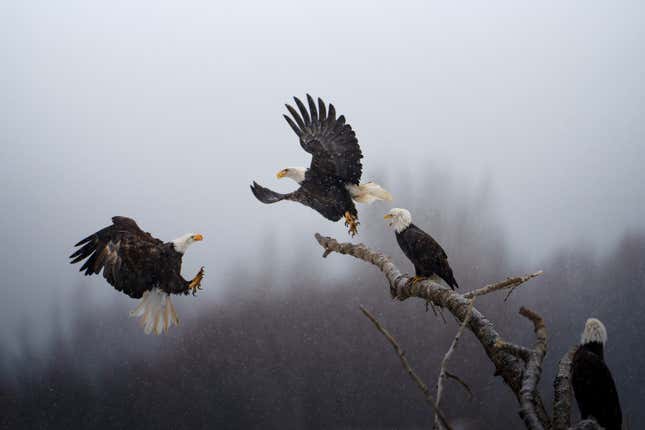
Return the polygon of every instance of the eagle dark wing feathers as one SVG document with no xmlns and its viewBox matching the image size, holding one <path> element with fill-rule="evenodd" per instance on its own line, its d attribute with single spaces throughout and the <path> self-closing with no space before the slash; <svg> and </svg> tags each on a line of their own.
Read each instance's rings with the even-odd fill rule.
<svg viewBox="0 0 645 430">
<path fill-rule="evenodd" d="M 287 109 L 293 118 L 283 115 L 300 140 L 303 149 L 312 155 L 312 160 L 309 171 L 311 180 L 317 180 L 321 183 L 334 179 L 344 184 L 350 183 L 358 184 L 362 173 L 362 165 L 360 161 L 363 156 L 355 134 L 350 125 L 345 123 L 345 117 L 341 115 L 337 119 L 334 106 L 329 104 L 328 114 L 323 101 L 318 98 L 318 109 L 311 95 L 307 95 L 308 109 L 300 99 L 293 97 L 299 112 L 290 105 L 286 105 Z"/>
<path fill-rule="evenodd" d="M 275 203 L 279 201 L 286 200 L 297 202 L 309 207 L 317 211 L 326 218 L 332 221 L 339 221 L 342 217 L 347 209 L 355 216 L 356 212 L 355 206 L 344 190 L 335 186 L 321 187 L 311 182 L 305 181 L 300 188 L 291 193 L 285 194 L 278 193 L 262 186 L 254 182 L 251 186 L 251 190 L 258 200 L 264 203 L 269 204 Z"/>
<path fill-rule="evenodd" d="M 115 230 L 115 228 L 125 231 L 130 231 L 134 233 L 140 233 L 145 234 L 138 226 L 134 220 L 130 218 L 119 216 L 113 216 L 112 219 L 113 225 L 105 228 L 83 239 L 73 246 L 77 247 L 81 245 L 92 240 L 96 235 L 103 234 L 108 230 Z"/>
<path fill-rule="evenodd" d="M 311 114 L 312 123 L 314 126 L 318 126 L 320 124 L 317 109 L 316 104 L 313 99 L 308 93 L 307 95 L 307 99 L 309 107 Z"/>
<path fill-rule="evenodd" d="M 294 192 L 289 194 L 286 198 L 290 200 L 295 201 L 312 208 L 328 219 L 335 222 L 341 219 L 347 211 L 356 216 L 357 212 L 351 197 L 344 187 L 332 184 L 321 187 L 321 184 L 305 180 L 299 189 Z"/>
<path fill-rule="evenodd" d="M 296 135 L 300 136 L 301 134 L 300 128 L 297 126 L 289 116 L 283 114 L 283 116 L 287 122 L 296 134 Z M 291 107 L 287 105 L 288 109 L 289 108 Z"/>
<path fill-rule="evenodd" d="M 402 250 L 415 267 L 416 275 L 426 277 L 432 276 L 434 274 L 440 277 L 453 289 L 458 288 L 453 272 L 448 262 L 447 255 L 441 246 L 428 234 L 413 224 L 411 224 L 408 228 L 401 232 L 396 234 L 397 240 Z"/>
<path fill-rule="evenodd" d="M 288 195 L 275 192 L 258 184 L 255 180 L 251 186 L 252 192 L 258 200 L 266 204 L 271 204 L 286 199 Z"/>
<path fill-rule="evenodd" d="M 303 103 L 302 103 L 300 99 L 294 97 L 294 99 L 299 109 L 303 119 L 304 119 L 304 124 L 309 126 L 312 125 L 311 120 L 311 119 L 307 110 Z"/>
<path fill-rule="evenodd" d="M 80 271 L 85 271 L 85 275 L 98 274 L 106 263 L 113 264 L 113 260 L 118 257 L 122 240 L 130 235 L 138 238 L 142 241 L 153 241 L 161 243 L 150 235 L 142 231 L 138 226 L 135 221 L 126 217 L 116 216 L 112 218 L 113 225 L 106 227 L 78 242 L 75 247 L 84 245 L 70 256 L 72 265 L 88 257 L 88 260 L 81 266 Z"/>
<path fill-rule="evenodd" d="M 597 354 L 587 349 L 582 345 L 576 352 L 572 361 L 572 384 L 581 415 L 583 419 L 594 417 L 599 424 L 608 430 L 620 430 L 622 425 L 622 413 L 618 396 L 614 381 L 610 371 L 603 359 Z"/>
<path fill-rule="evenodd" d="M 72 264 L 87 258 L 79 271 L 84 271 L 87 276 L 103 272 L 103 277 L 116 289 L 134 298 L 140 298 L 145 291 L 158 287 L 169 293 L 181 293 L 188 290 L 188 282 L 180 276 L 181 264 L 181 255 L 172 249 L 172 244 L 166 244 L 140 229 L 134 220 L 124 217 L 113 217 L 113 225 L 102 229 L 79 242 L 76 246 L 83 246 L 70 256 Z"/>
<path fill-rule="evenodd" d="M 319 112 L 318 119 L 318 124 L 321 124 L 321 120 L 323 120 L 327 118 L 326 109 L 325 103 L 319 98 L 318 99 L 318 108 Z M 308 99 L 311 99 L 310 95 L 309 97 L 308 95 Z"/>
<path fill-rule="evenodd" d="M 312 155 L 312 160 L 299 189 L 291 193 L 281 194 L 261 186 L 255 182 L 251 185 L 251 189 L 256 198 L 262 202 L 269 204 L 284 200 L 295 201 L 312 208 L 331 221 L 339 221 L 348 211 L 352 216 L 357 217 L 357 212 L 346 184 L 358 184 L 362 173 L 362 154 L 355 134 L 350 125 L 346 124 L 344 116 L 336 117 L 335 107 L 330 104 L 328 108 L 320 98 L 316 101 L 307 94 L 307 107 L 299 98 L 294 98 L 296 107 L 285 105 L 290 115 L 282 115 L 299 138 L 302 148 Z"/>
</svg>

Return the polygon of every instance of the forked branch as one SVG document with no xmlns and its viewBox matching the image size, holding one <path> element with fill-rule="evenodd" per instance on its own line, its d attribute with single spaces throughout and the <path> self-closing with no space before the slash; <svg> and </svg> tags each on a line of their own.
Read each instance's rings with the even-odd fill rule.
<svg viewBox="0 0 645 430">
<path fill-rule="evenodd" d="M 527 365 L 524 358 L 519 358 L 523 353 L 512 353 L 506 348 L 499 346 L 506 344 L 491 322 L 474 306 L 470 309 L 470 298 L 476 297 L 503 289 L 515 288 L 540 274 L 541 272 L 519 277 L 510 278 L 497 284 L 493 284 L 466 294 L 460 294 L 429 279 L 411 284 L 409 276 L 403 274 L 389 258 L 383 254 L 372 250 L 363 244 L 341 243 L 332 238 L 316 234 L 315 238 L 324 250 L 324 258 L 334 252 L 355 257 L 374 265 L 384 274 L 388 282 L 391 295 L 400 300 L 415 297 L 431 302 L 435 305 L 446 309 L 462 322 L 471 315 L 465 326 L 474 334 L 495 367 L 495 373 L 501 376 L 520 402 L 520 391 L 523 385 L 523 375 Z M 531 393 L 534 404 L 535 415 L 544 428 L 551 428 L 550 421 L 543 403 L 538 393 Z"/>
</svg>

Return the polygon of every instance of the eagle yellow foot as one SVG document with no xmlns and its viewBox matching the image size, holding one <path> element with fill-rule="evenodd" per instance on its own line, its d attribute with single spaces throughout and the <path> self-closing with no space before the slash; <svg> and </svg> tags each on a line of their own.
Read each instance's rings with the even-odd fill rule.
<svg viewBox="0 0 645 430">
<path fill-rule="evenodd" d="M 204 269 L 202 266 L 199 271 L 196 275 L 190 282 L 188 287 L 191 292 L 192 292 L 193 296 L 195 296 L 197 292 L 197 290 L 201 290 L 201 282 L 204 276 Z"/>
<path fill-rule="evenodd" d="M 353 238 L 358 232 L 358 227 L 360 223 L 359 222 L 357 218 L 358 217 L 353 216 L 349 211 L 346 211 L 344 215 L 345 221 L 345 226 L 349 228 L 348 232 Z"/>
<path fill-rule="evenodd" d="M 419 282 L 423 281 L 429 278 L 421 276 L 416 276 L 415 274 L 415 276 L 411 278 L 408 282 L 409 286 L 413 286 Z"/>
</svg>

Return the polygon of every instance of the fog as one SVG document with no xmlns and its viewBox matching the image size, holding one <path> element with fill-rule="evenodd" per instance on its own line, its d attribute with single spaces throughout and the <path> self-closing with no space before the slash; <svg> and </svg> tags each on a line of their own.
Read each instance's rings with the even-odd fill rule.
<svg viewBox="0 0 645 430">
<path fill-rule="evenodd" d="M 356 131 L 364 153 L 364 180 L 376 179 L 395 195 L 394 206 L 411 208 L 418 223 L 439 237 L 455 266 L 465 271 L 473 260 L 470 232 L 462 230 L 464 216 L 469 218 L 502 255 L 488 275 L 506 276 L 511 269 L 536 270 L 566 252 L 583 253 L 592 263 L 612 256 L 625 237 L 645 230 L 644 138 L 645 6 L 640 2 L 565 4 L 555 1 L 523 6 L 512 2 L 443 4 L 431 2 L 232 2 L 56 2 L 5 2 L 0 7 L 0 175 L 3 209 L 0 215 L 0 270 L 3 275 L 0 332 L 6 364 L 22 354 L 26 342 L 38 351 L 47 349 L 53 335 L 72 338 L 82 315 L 94 312 L 123 322 L 123 338 L 142 342 L 140 330 L 126 315 L 135 303 L 112 289 L 100 277 L 84 278 L 66 261 L 75 242 L 108 223 L 113 214 L 134 217 L 144 229 L 167 241 L 188 231 L 201 232 L 207 240 L 192 247 L 184 259 L 185 277 L 206 265 L 207 275 L 201 295 L 179 300 L 181 319 L 199 325 L 199 318 L 257 290 L 260 272 L 273 293 L 295 286 L 305 272 L 320 275 L 309 280 L 321 288 L 362 280 L 353 260 L 322 260 L 312 236 L 315 231 L 347 238 L 342 223 L 332 224 L 307 208 L 288 203 L 266 206 L 254 199 L 248 187 L 252 179 L 282 192 L 295 186 L 275 179 L 275 172 L 287 166 L 306 166 L 310 160 L 281 116 L 292 97 L 310 93 L 334 104 Z M 379 204 L 358 209 L 363 222 L 359 240 L 371 245 L 393 246 L 394 237 L 379 218 L 390 206 Z M 466 290 L 492 280 L 480 274 L 461 284 Z M 145 339 L 143 350 L 163 342 L 164 338 Z M 186 327 L 179 327 L 176 336 L 191 336 Z M 273 266 L 266 265 L 266 255 L 273 255 Z M 394 247 L 391 254 L 405 263 Z"/>
<path fill-rule="evenodd" d="M 408 359 L 426 382 L 433 383 L 440 361 L 457 327 L 448 314 L 445 322 L 417 300 L 393 302 L 380 273 L 364 263 L 352 265 L 342 278 L 328 275 L 345 257 L 334 254 L 325 259 L 309 256 L 310 241 L 293 242 L 292 246 L 301 255 L 281 264 L 267 235 L 262 260 L 251 266 L 240 263 L 233 268 L 239 276 L 218 282 L 217 300 L 209 303 L 191 297 L 177 300 L 183 324 L 162 337 L 145 336 L 134 322 L 125 318 L 125 302 L 96 306 L 90 300 L 95 291 L 81 290 L 65 304 L 76 309 L 68 331 L 62 326 L 64 309 L 56 309 L 44 349 L 32 342 L 42 328 L 23 325 L 18 330 L 17 353 L 10 356 L 1 375 L 0 424 L 10 428 L 204 428 L 429 428 L 433 417 L 420 392 L 408 378 L 389 345 L 357 309 L 360 303 L 371 309 L 403 345 Z M 548 405 L 551 399 L 551 385 L 558 360 L 577 340 L 587 316 L 601 317 L 610 331 L 606 357 L 615 377 L 629 429 L 645 420 L 642 404 L 645 379 L 636 359 L 645 353 L 641 345 L 644 301 L 640 292 L 645 281 L 645 234 L 627 234 L 603 257 L 592 256 L 587 249 L 577 248 L 557 253 L 542 263 L 546 274 L 516 291 L 504 302 L 502 294 L 481 297 L 476 306 L 494 321 L 504 338 L 527 345 L 534 341 L 530 324 L 516 313 L 521 304 L 536 309 L 546 318 L 549 334 L 549 352 L 545 361 L 541 391 Z M 448 367 L 472 386 L 472 399 L 457 384 L 447 383 L 443 407 L 455 429 L 498 429 L 521 428 L 516 401 L 494 371 L 477 340 L 466 332 Z M 458 225 L 437 214 L 421 220 L 438 226 L 436 237 L 445 243 L 462 286 L 482 284 L 527 269 L 511 262 L 512 258 L 499 233 L 499 225 L 485 203 L 468 201 L 453 213 Z M 373 245 L 392 256 L 401 267 L 407 267 L 390 235 Z M 290 275 L 288 281 L 280 281 L 272 269 L 278 266 Z M 441 204 L 450 207 L 450 196 L 437 198 Z M 380 218 L 368 215 L 363 221 L 371 225 Z M 365 233 L 372 234 L 376 227 L 367 227 Z"/>
</svg>

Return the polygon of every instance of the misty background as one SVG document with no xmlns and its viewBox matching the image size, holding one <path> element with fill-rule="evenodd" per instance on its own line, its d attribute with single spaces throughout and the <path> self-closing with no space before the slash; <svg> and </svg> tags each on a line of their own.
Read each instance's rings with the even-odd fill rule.
<svg viewBox="0 0 645 430">
<path fill-rule="evenodd" d="M 645 251 L 644 86 L 645 5 L 640 2 L 539 3 L 337 2 L 126 2 L 59 2 L 5 2 L 0 5 L 0 163 L 2 300 L 0 304 L 0 405 L 7 424 L 122 426 L 134 418 L 144 427 L 172 422 L 195 426 L 308 428 L 419 427 L 430 423 L 430 413 L 381 337 L 358 312 L 358 303 L 367 304 L 399 339 L 417 368 L 431 384 L 454 330 L 417 303 L 392 303 L 380 275 L 371 267 L 339 255 L 322 260 L 314 231 L 349 240 L 342 223 L 332 224 L 313 211 L 294 204 L 261 205 L 248 190 L 252 179 L 281 192 L 293 189 L 295 184 L 274 179 L 283 167 L 308 165 L 309 159 L 282 117 L 285 103 L 307 92 L 334 104 L 356 131 L 365 156 L 363 180 L 376 180 L 394 194 L 394 206 L 411 208 L 416 223 L 434 235 L 444 247 L 464 291 L 525 271 L 545 270 L 545 275 L 515 293 L 506 304 L 496 295 L 477 305 L 513 340 L 531 342 L 531 329 L 515 314 L 520 305 L 532 306 L 546 317 L 552 340 L 542 386 L 548 396 L 556 361 L 577 339 L 587 316 L 604 319 L 609 331 L 608 360 L 615 374 L 624 410 L 632 426 L 645 419 L 637 405 L 645 399 L 644 382 L 633 360 L 641 334 Z M 184 276 L 190 277 L 204 264 L 207 275 L 199 296 L 175 299 L 182 324 L 165 337 L 146 337 L 127 313 L 137 303 L 112 289 L 101 277 L 85 278 L 66 262 L 75 242 L 109 223 L 112 215 L 127 215 L 160 239 L 170 240 L 186 232 L 201 232 L 206 240 L 192 247 L 184 259 Z M 474 389 L 474 401 L 463 408 L 465 393 L 450 385 L 446 401 L 449 414 L 469 429 L 519 425 L 513 402 L 472 337 L 467 337 L 455 355 L 455 367 Z M 381 218 L 389 204 L 358 207 L 362 223 L 357 240 L 386 251 L 406 270 L 411 270 Z M 495 410 L 509 410 L 502 419 Z"/>
</svg>

